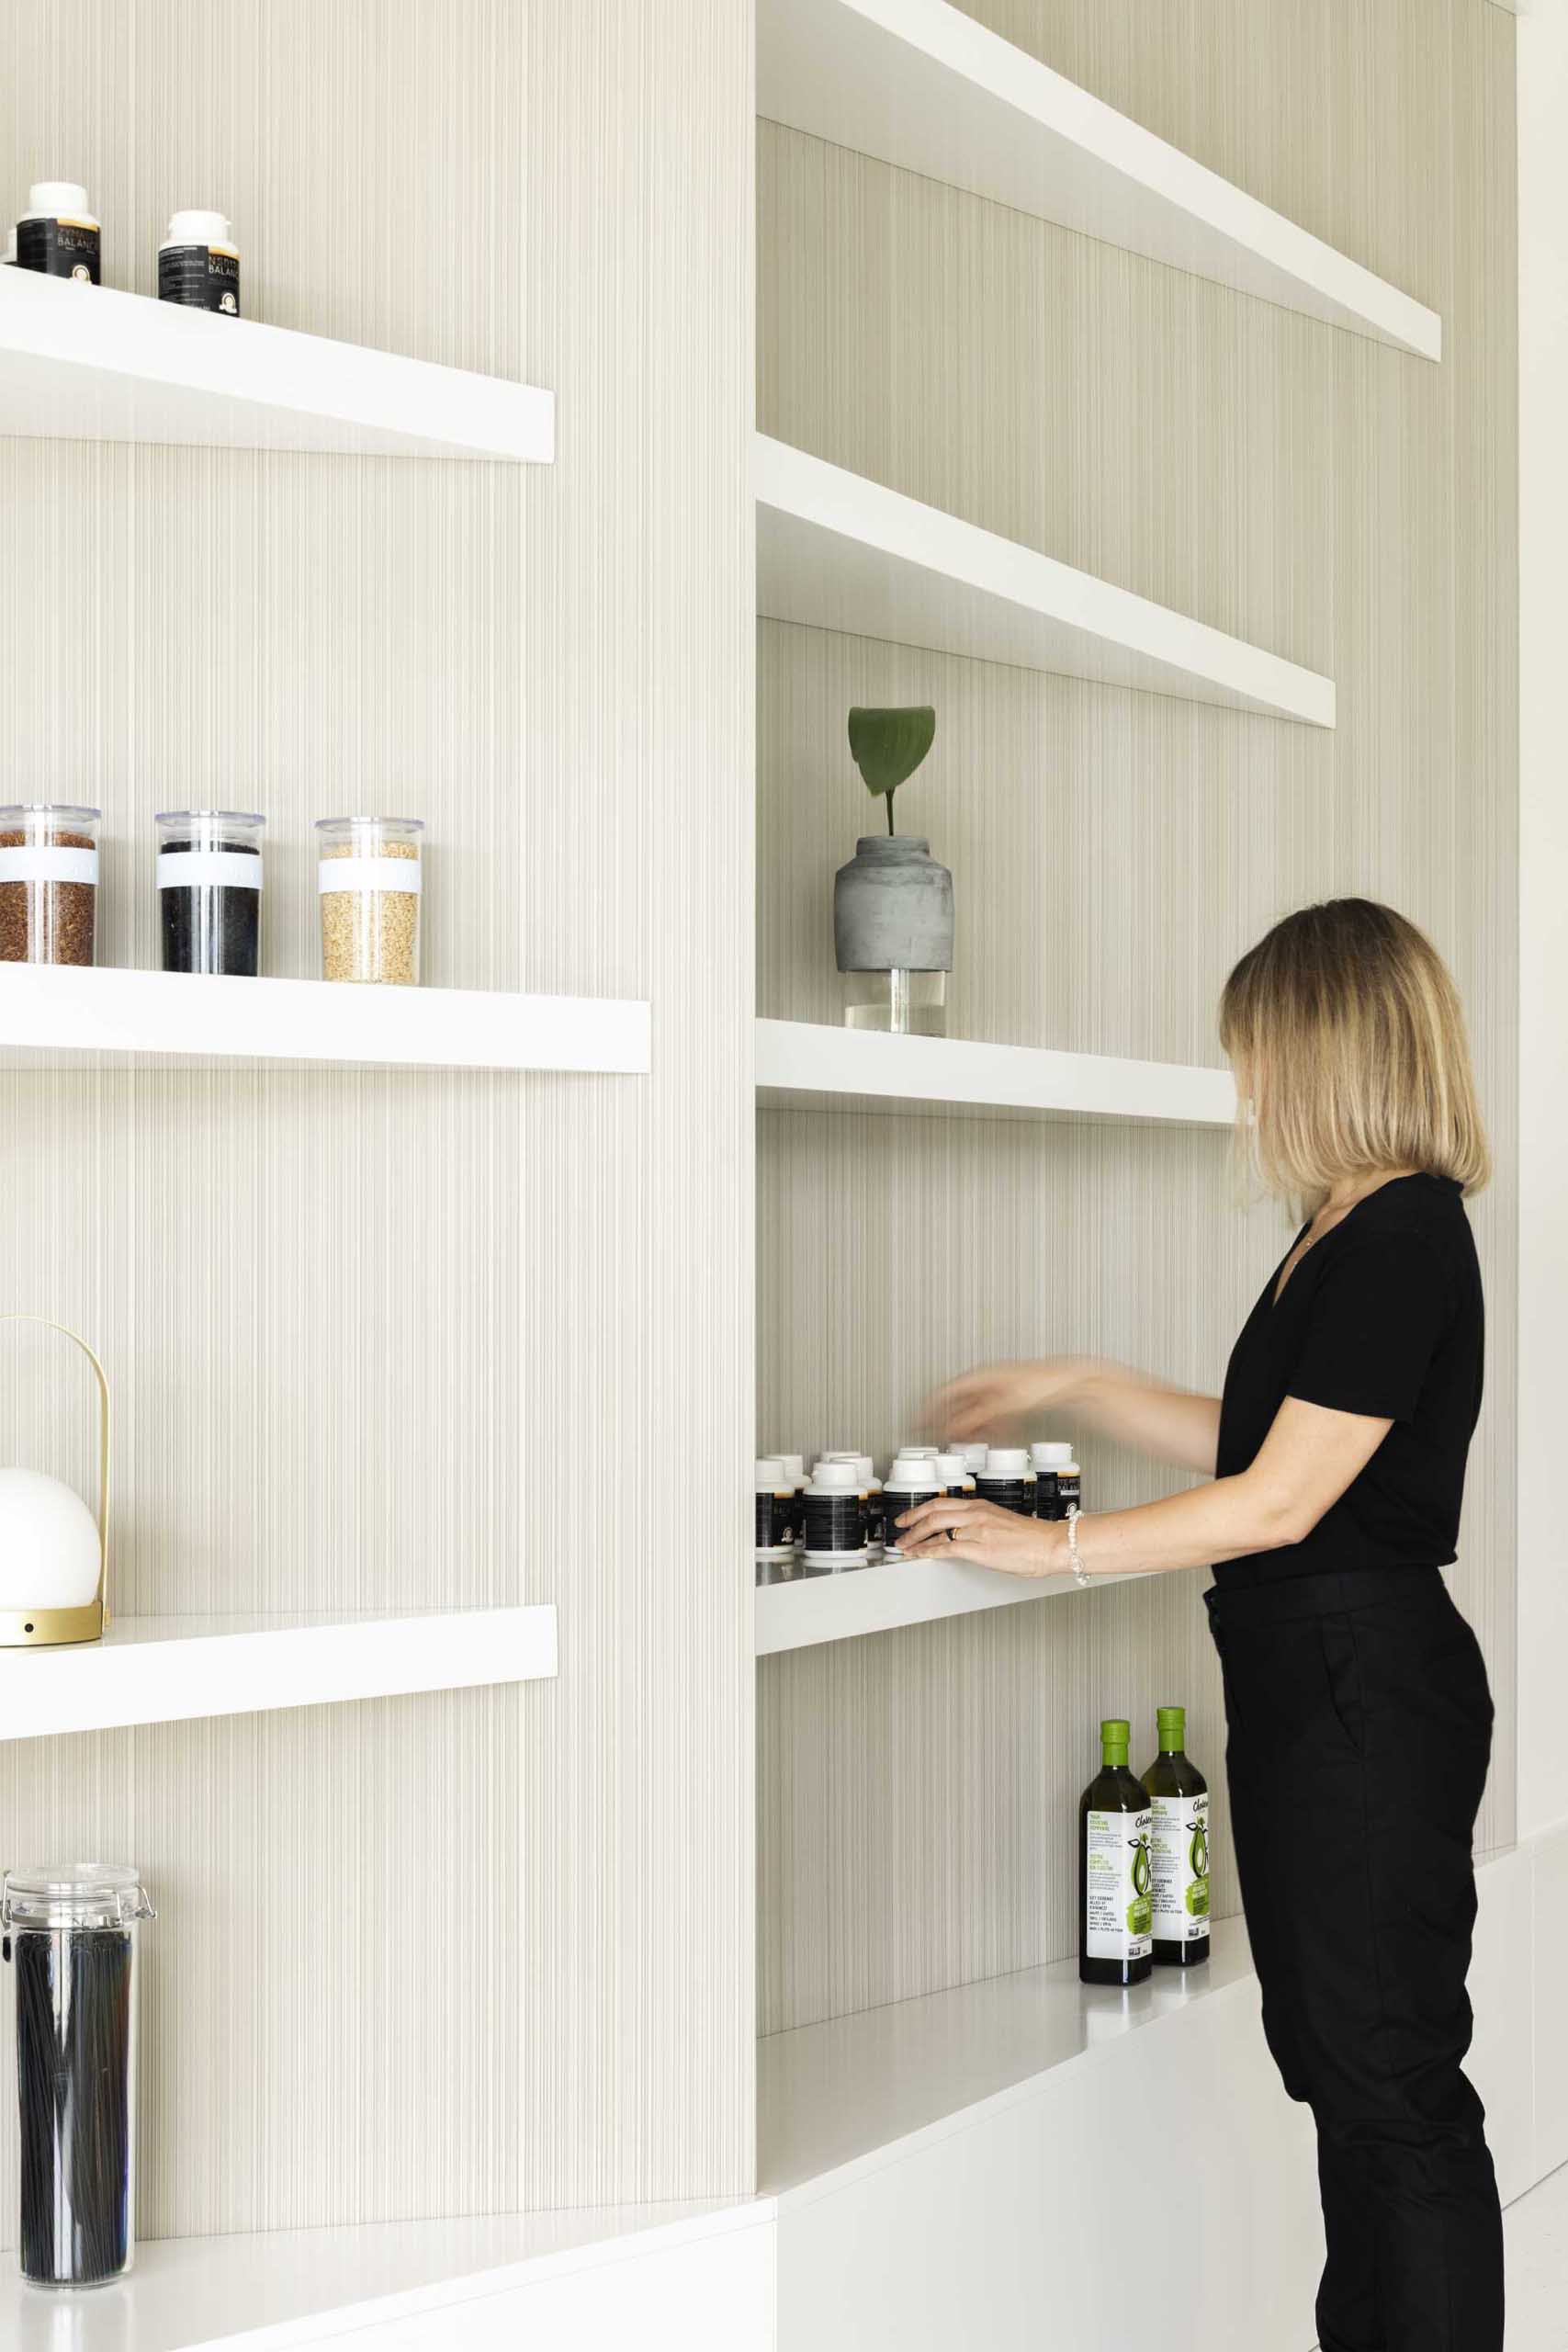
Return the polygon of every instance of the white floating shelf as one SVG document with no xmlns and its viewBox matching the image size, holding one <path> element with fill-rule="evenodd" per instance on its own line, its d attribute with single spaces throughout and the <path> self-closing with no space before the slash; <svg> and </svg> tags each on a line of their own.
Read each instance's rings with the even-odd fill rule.
<svg viewBox="0 0 1568 2352">
<path fill-rule="evenodd" d="M 551 463 L 554 456 L 554 394 L 525 385 L 245 320 L 234 320 L 113 289 L 90 288 L 14 268 L 0 270 L 0 435 L 240 448 Z"/>
<path fill-rule="evenodd" d="M 113 1621 L 102 1642 L 63 1648 L 0 1650 L 0 1741 L 553 1678 L 557 1671 L 556 1611 L 551 1605 L 404 1615 L 120 1617 Z"/>
<path fill-rule="evenodd" d="M 888 1035 L 834 1026 L 761 1019 L 756 1023 L 755 1066 L 759 1100 L 762 1106 L 911 1111 L 922 1113 L 1144 1123 L 1221 1128 L 1235 1125 L 1235 1084 L 1228 1070 L 943 1038 Z"/>
<path fill-rule="evenodd" d="M 766 618 L 1137 689 L 1332 728 L 1337 718 L 1334 682 L 1189 617 L 761 434 L 753 458 L 757 516 L 757 609 Z"/>
<path fill-rule="evenodd" d="M 758 0 L 757 107 L 761 115 L 804 132 L 1433 361 L 1441 357 L 1441 321 L 1438 314 L 942 0 Z"/>
<path fill-rule="evenodd" d="M 788 1583 L 757 1587 L 755 1593 L 754 1647 L 760 1657 L 1050 1598 L 1081 1595 L 1071 1575 L 1027 1580 L 969 1563 L 919 1560 L 886 1563 L 839 1574 L 797 1577 Z M 1095 1578 L 1091 1589 L 1145 1580 L 1135 1576 Z"/>
<path fill-rule="evenodd" d="M 130 2278 L 85 2294 L 51 2295 L 21 2283 L 13 2254 L 0 2267 L 0 2342 L 10 2352 L 276 2352 L 321 2345 L 414 2348 L 544 2345 L 538 2324 L 560 2314 L 560 2329 L 547 2327 L 551 2345 L 570 2341 L 579 2287 L 588 2328 L 609 2300 L 598 2281 L 630 2274 L 637 2283 L 622 2299 L 629 2308 L 649 2292 L 643 2261 L 685 2246 L 768 2226 L 771 2206 L 698 2201 L 656 2205 L 562 2209 L 499 2217 L 409 2221 L 141 2242 Z"/>
<path fill-rule="evenodd" d="M 201 977 L 136 970 L 0 964 L 0 1068 L 56 1067 L 86 1055 L 182 1066 L 196 1057 L 229 1064 L 332 1063 L 340 1065 L 646 1074 L 650 1068 L 650 1017 L 648 1003 L 632 1001 L 263 978 Z"/>
<path fill-rule="evenodd" d="M 1244 1924 L 1231 1919 L 1213 1922 L 1210 1962 L 1191 1971 L 1156 1970 L 1152 1979 L 1126 1992 L 1081 1984 L 1076 1959 L 996 1977 L 765 2037 L 758 2043 L 759 2190 L 788 2201 L 807 2182 L 814 2195 L 827 2176 L 841 2188 L 851 2177 L 897 2164 L 989 2109 L 1040 2094 L 1063 2068 L 1097 2059 L 1111 2043 L 1191 2015 L 1194 2008 L 1250 1981 L 1253 1972 Z"/>
</svg>

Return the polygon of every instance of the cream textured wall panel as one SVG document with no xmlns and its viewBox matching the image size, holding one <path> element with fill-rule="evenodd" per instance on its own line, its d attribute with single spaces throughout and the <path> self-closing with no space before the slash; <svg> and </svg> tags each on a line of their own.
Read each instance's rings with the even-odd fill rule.
<svg viewBox="0 0 1568 2352">
<path fill-rule="evenodd" d="M 0 643 L 0 764 L 9 797 L 86 798 L 106 808 L 103 959 L 154 962 L 152 812 L 195 802 L 268 812 L 267 966 L 310 975 L 317 954 L 311 819 L 368 805 L 427 817 L 426 980 L 649 997 L 657 1037 L 650 1080 L 314 1074 L 7 1078 L 0 1096 L 5 1304 L 60 1314 L 101 1346 L 119 1408 L 118 1592 L 142 1610 L 556 1601 L 561 1676 L 552 1687 L 28 1746 L 4 1775 L 0 1852 L 121 1849 L 142 1865 L 164 1912 L 151 1938 L 142 2228 L 160 2233 L 745 2191 L 752 2165 L 752 1674 L 742 1545 L 751 1224 L 750 799 L 753 650 L 749 458 L 752 265 L 750 25 L 727 0 L 66 0 L 8 21 L 0 178 L 81 175 L 105 224 L 105 276 L 147 291 L 170 205 L 218 202 L 234 218 L 252 314 L 553 387 L 561 432 L 550 470 L 0 442 L 8 596 Z M 85 1473 L 71 1375 L 23 1336 L 0 1376 L 5 1455 Z M 694 1447 L 714 1467 L 700 1527 L 673 1529 L 653 1509 L 671 1461 Z M 16 2210 L 0 2134 L 0 2216 Z"/>
<path fill-rule="evenodd" d="M 1479 1833 L 1484 1851 L 1513 1838 L 1516 850 L 1513 24 L 1469 0 L 1188 0 L 1153 19 L 1131 0 L 997 3 L 985 20 L 1442 311 L 1446 358 L 1437 368 L 770 125 L 759 133 L 759 421 L 761 428 L 1336 677 L 1336 734 L 780 625 L 760 630 L 759 1011 L 775 1018 L 838 1019 L 830 917 L 832 871 L 882 819 L 848 759 L 842 720 L 853 702 L 933 701 L 937 745 L 897 811 L 955 871 L 960 926 L 948 1023 L 953 1035 L 1179 1061 L 1217 1061 L 1213 1004 L 1229 964 L 1278 915 L 1310 899 L 1352 891 L 1390 899 L 1430 928 L 1464 989 L 1499 1170 L 1473 1211 L 1489 1290 L 1491 1359 L 1454 1589 L 1481 1633 L 1499 1703 L 1495 1764 Z M 1101 1713 L 1131 1713 L 1141 1751 L 1160 1698 L 1194 1708 L 1193 1751 L 1222 1780 L 1220 1701 L 1194 1577 L 767 1660 L 759 1682 L 760 1985 L 765 2031 L 1068 1953 L 1077 1937 L 1072 1824 Z M 1233 1336 L 1289 1235 L 1274 1211 L 1239 1209 L 1223 1137 L 770 1111 L 759 1121 L 759 1442 L 886 1449 L 913 1429 L 927 1387 L 976 1357 L 1092 1349 L 1217 1391 Z M 1159 1474 L 1087 1444 L 1091 1502 L 1156 1493 Z M 1222 1845 L 1221 1908 L 1235 1902 Z"/>
</svg>

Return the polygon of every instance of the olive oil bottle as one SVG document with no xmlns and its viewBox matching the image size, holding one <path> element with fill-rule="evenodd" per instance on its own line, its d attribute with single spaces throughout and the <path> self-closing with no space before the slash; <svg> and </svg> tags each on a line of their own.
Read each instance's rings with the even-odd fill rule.
<svg viewBox="0 0 1568 2352">
<path fill-rule="evenodd" d="M 1153 1960 L 1159 1964 L 1190 1968 L 1210 1957 L 1209 1800 L 1207 1781 L 1185 1754 L 1185 1710 L 1165 1705 L 1156 1710 L 1158 1754 L 1143 1776 L 1151 1807 L 1152 1921 Z"/>
<path fill-rule="evenodd" d="M 1086 1983 L 1123 1986 L 1145 1981 L 1152 1973 L 1151 1838 L 1152 1813 L 1148 1792 L 1128 1768 L 1130 1727 L 1125 1720 L 1109 1719 L 1101 1722 L 1102 1769 L 1083 1794 L 1080 1808 L 1080 1978 Z"/>
</svg>

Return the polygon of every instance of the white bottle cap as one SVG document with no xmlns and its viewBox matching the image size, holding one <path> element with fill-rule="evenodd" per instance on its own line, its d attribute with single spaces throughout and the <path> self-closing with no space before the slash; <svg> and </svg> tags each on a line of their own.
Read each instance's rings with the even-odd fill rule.
<svg viewBox="0 0 1568 2352">
<path fill-rule="evenodd" d="M 949 1450 L 963 1454 L 970 1472 L 975 1473 L 983 1469 L 990 1449 L 986 1442 L 951 1442 Z"/>
<path fill-rule="evenodd" d="M 936 1459 L 939 1450 L 935 1445 L 920 1444 L 901 1444 L 897 1451 L 900 1459 Z"/>
<path fill-rule="evenodd" d="M 932 1465 L 935 1475 L 943 1485 L 961 1484 L 967 1474 L 967 1464 L 964 1455 L 957 1451 L 937 1454 Z"/>
<path fill-rule="evenodd" d="M 34 183 L 29 188 L 28 210 L 22 217 L 26 219 L 69 217 L 92 220 L 85 187 L 79 184 L 61 182 Z"/>
<path fill-rule="evenodd" d="M 227 217 L 218 210 L 186 209 L 173 211 L 163 244 L 166 246 L 213 245 L 230 245 L 232 242 L 231 224 Z"/>
<path fill-rule="evenodd" d="M 858 1493 L 860 1485 L 859 1474 L 854 1461 L 826 1460 L 818 1463 L 814 1473 L 813 1486 L 821 1490 Z"/>
<path fill-rule="evenodd" d="M 1021 1479 L 1029 1472 L 1031 1465 L 1029 1453 L 1021 1447 L 987 1450 L 983 1475 L 991 1479 Z"/>
<path fill-rule="evenodd" d="M 1073 1449 L 1070 1444 L 1059 1442 L 1044 1442 L 1032 1443 L 1031 1452 L 1035 1469 L 1051 1469 L 1072 1465 L 1074 1458 Z"/>
<path fill-rule="evenodd" d="M 894 1460 L 889 1470 L 886 1484 L 887 1490 L 934 1492 L 940 1483 L 934 1462 L 924 1454 L 909 1455 L 902 1454 Z"/>
<path fill-rule="evenodd" d="M 755 1461 L 755 1484 L 757 1491 L 779 1491 L 788 1484 L 784 1461 L 778 1457 L 762 1457 Z"/>
<path fill-rule="evenodd" d="M 804 1476 L 804 1456 L 799 1453 L 790 1453 L 778 1455 L 786 1474 L 793 1482 L 798 1484 Z"/>
<path fill-rule="evenodd" d="M 873 1457 L 845 1450 L 829 1453 L 823 1458 L 830 1463 L 853 1464 L 863 1485 L 873 1480 L 874 1466 Z"/>
</svg>

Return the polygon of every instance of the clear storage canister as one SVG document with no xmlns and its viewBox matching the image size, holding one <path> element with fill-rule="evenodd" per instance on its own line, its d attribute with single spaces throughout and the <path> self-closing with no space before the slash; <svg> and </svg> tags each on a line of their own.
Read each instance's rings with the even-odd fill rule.
<svg viewBox="0 0 1568 2352">
<path fill-rule="evenodd" d="M 318 877 L 321 917 L 322 972 L 325 980 L 411 985 L 419 982 L 423 822 L 405 819 L 353 817 L 318 820 L 319 858 Z"/>
<path fill-rule="evenodd" d="M 263 876 L 262 841 L 265 820 L 259 814 L 213 811 L 164 812 L 156 816 L 158 894 L 163 970 L 170 972 L 258 976 Z"/>
<path fill-rule="evenodd" d="M 97 808 L 42 804 L 24 804 L 0 808 L 0 961 L 85 966 L 95 964 L 98 864 L 97 832 L 101 813 Z"/>
<path fill-rule="evenodd" d="M 130 2268 L 134 2246 L 136 1984 L 138 1924 L 155 1916 L 135 1869 L 111 1864 L 76 1863 L 9 1870 L 0 1907 L 5 1952 L 15 1970 L 17 2088 L 21 2142 L 19 2259 L 23 2277 L 39 2287 L 86 2288 L 116 2279 Z"/>
</svg>

